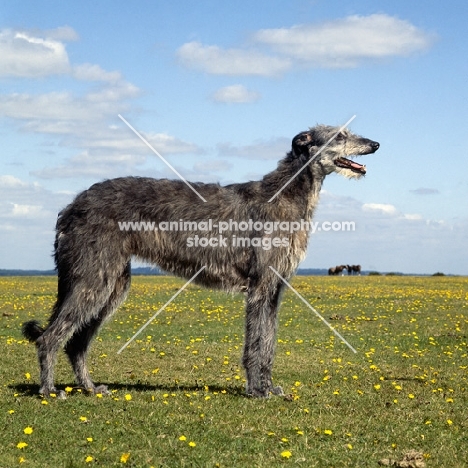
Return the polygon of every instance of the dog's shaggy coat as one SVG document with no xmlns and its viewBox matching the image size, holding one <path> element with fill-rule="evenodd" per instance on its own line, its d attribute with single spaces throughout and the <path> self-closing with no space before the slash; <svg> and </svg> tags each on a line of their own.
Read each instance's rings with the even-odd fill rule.
<svg viewBox="0 0 468 468">
<path fill-rule="evenodd" d="M 194 281 L 205 286 L 246 293 L 246 314 L 245 341 L 242 362 L 246 372 L 248 395 L 261 397 L 282 393 L 282 388 L 273 386 L 271 374 L 274 356 L 278 309 L 284 284 L 269 266 L 273 267 L 283 278 L 289 279 L 305 256 L 308 242 L 308 230 L 287 233 L 287 243 L 269 249 L 253 242 L 253 238 L 268 239 L 285 233 L 232 230 L 221 234 L 227 238 L 226 246 L 200 248 L 189 247 L 188 237 L 218 237 L 217 224 L 222 221 L 255 222 L 311 220 L 325 176 L 333 172 L 357 178 L 365 174 L 365 167 L 344 157 L 376 152 L 380 144 L 335 127 L 317 126 L 294 137 L 291 150 L 274 171 L 264 176 L 262 180 L 225 186 L 197 183 L 192 185 L 208 202 L 202 202 L 193 191 L 181 181 L 131 177 L 118 178 L 98 183 L 81 193 L 59 214 L 56 228 L 55 259 L 58 276 L 57 300 L 46 329 L 41 328 L 36 320 L 23 324 L 23 334 L 37 345 L 41 382 L 40 393 L 46 395 L 57 391 L 54 386 L 53 371 L 58 350 L 64 344 L 79 385 L 92 392 L 108 392 L 104 385 L 96 387 L 92 381 L 85 361 L 90 342 L 103 322 L 108 319 L 125 298 L 130 286 L 130 261 L 133 256 L 154 263 L 167 272 L 189 279 L 202 267 L 207 266 Z M 210 220 L 214 227 L 212 231 L 145 231 L 119 229 L 119 222 L 153 221 L 157 223 L 184 220 L 199 222 Z M 237 245 L 233 236 L 252 239 L 252 244 Z M 304 167 L 274 200 L 268 202 L 302 167 Z M 325 149 L 321 148 L 336 134 Z"/>
</svg>

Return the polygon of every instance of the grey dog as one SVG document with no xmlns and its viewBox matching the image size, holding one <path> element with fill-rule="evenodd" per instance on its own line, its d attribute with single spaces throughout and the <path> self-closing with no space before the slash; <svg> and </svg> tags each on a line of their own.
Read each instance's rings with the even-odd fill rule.
<svg viewBox="0 0 468 468">
<path fill-rule="evenodd" d="M 58 276 L 57 299 L 47 327 L 43 328 L 34 320 L 23 324 L 23 336 L 36 343 L 40 368 L 41 394 L 48 395 L 57 391 L 54 385 L 54 366 L 59 348 L 63 345 L 73 368 L 78 385 L 93 393 L 109 393 L 105 385 L 95 386 L 86 367 L 86 356 L 91 341 L 104 321 L 109 318 L 126 297 L 131 281 L 130 259 L 134 257 L 156 264 L 163 270 L 184 278 L 190 278 L 203 267 L 195 282 L 207 287 L 246 293 L 246 314 L 245 339 L 242 362 L 247 378 L 246 392 L 248 396 L 264 397 L 283 394 L 282 387 L 272 385 L 272 377 L 278 310 L 285 283 L 275 272 L 288 281 L 306 255 L 309 233 L 307 229 L 288 231 L 286 237 L 278 237 L 276 232 L 262 230 L 259 223 L 269 223 L 311 221 L 324 178 L 333 171 L 349 178 L 361 178 L 366 172 L 366 167 L 345 157 L 374 153 L 379 147 L 379 143 L 353 134 L 348 129 L 319 125 L 293 137 L 291 151 L 280 161 L 277 168 L 258 181 L 228 185 L 193 183 L 193 188 L 205 198 L 204 203 L 183 181 L 133 177 L 116 178 L 98 183 L 81 193 L 59 214 L 56 227 L 55 260 Z M 122 222 L 179 222 L 190 219 L 193 231 L 154 229 L 122 229 Z M 217 239 L 217 244 L 194 247 L 193 240 L 207 237 L 207 231 L 198 226 L 211 219 L 210 240 Z M 219 228 L 227 222 L 231 229 L 226 233 Z M 248 232 L 243 228 L 248 225 L 252 229 Z"/>
</svg>

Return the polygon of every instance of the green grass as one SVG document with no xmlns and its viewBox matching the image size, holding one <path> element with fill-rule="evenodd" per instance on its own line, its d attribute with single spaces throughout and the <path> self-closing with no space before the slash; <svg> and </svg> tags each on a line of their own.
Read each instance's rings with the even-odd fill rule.
<svg viewBox="0 0 468 468">
<path fill-rule="evenodd" d="M 288 394 L 287 398 L 250 399 L 243 396 L 244 377 L 240 364 L 243 336 L 243 297 L 189 286 L 123 353 L 116 352 L 185 282 L 171 277 L 135 277 L 129 298 L 101 332 L 93 345 L 88 361 L 96 382 L 109 384 L 113 397 L 87 396 L 73 388 L 65 401 L 38 397 L 38 370 L 35 347 L 20 337 L 21 322 L 34 317 L 45 323 L 54 302 L 56 278 L 0 278 L 0 379 L 0 422 L 1 434 L 0 467 L 82 467 L 86 466 L 181 467 L 265 467 L 297 465 L 307 467 L 376 467 L 381 458 L 398 458 L 404 450 L 415 449 L 423 453 L 429 467 L 465 467 L 468 442 L 468 304 L 468 279 L 443 277 L 393 277 L 297 277 L 292 284 L 358 351 L 356 355 L 336 339 L 329 329 L 289 291 L 285 294 L 281 310 L 274 379 Z M 64 353 L 60 353 L 55 380 L 60 388 L 73 387 L 73 377 Z"/>
</svg>

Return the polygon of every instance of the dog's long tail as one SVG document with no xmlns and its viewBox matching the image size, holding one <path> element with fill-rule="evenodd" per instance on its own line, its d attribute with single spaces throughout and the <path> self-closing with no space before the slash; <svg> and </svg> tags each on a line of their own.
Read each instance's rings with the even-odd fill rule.
<svg viewBox="0 0 468 468">
<path fill-rule="evenodd" d="M 22 328 L 22 333 L 26 339 L 27 338 L 30 342 L 36 342 L 39 337 L 43 334 L 45 330 L 41 327 L 38 321 L 34 320 L 31 321 L 23 323 Z"/>
</svg>

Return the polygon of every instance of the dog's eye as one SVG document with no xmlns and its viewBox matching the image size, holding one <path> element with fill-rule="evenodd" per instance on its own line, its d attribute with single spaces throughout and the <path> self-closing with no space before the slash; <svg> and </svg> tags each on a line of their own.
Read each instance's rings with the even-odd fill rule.
<svg viewBox="0 0 468 468">
<path fill-rule="evenodd" d="M 341 141 L 345 139 L 345 137 L 342 133 L 338 133 L 335 139 L 338 141 Z"/>
</svg>

